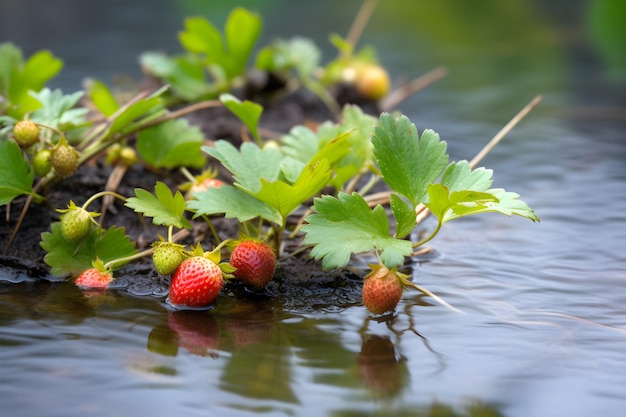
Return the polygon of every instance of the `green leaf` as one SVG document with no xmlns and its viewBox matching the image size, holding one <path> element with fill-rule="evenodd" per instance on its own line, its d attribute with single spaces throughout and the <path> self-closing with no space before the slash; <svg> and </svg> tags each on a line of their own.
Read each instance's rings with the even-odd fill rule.
<svg viewBox="0 0 626 417">
<path fill-rule="evenodd" d="M 64 95 L 61 90 L 57 89 L 53 91 L 47 88 L 43 88 L 39 93 L 31 92 L 32 97 L 41 103 L 41 107 L 34 111 L 31 115 L 31 119 L 39 123 L 41 123 L 64 130 L 82 126 L 87 123 L 86 118 L 88 111 L 86 108 L 74 108 L 85 93 L 78 91 L 72 94 Z"/>
<path fill-rule="evenodd" d="M 350 140 L 351 132 L 346 132 L 339 135 L 326 143 L 316 154 L 312 156 L 309 163 L 314 163 L 323 160 L 327 160 L 330 166 L 337 171 L 337 167 L 350 152 L 352 149 Z M 336 176 L 340 174 L 335 171 Z M 337 179 L 335 178 L 333 182 Z"/>
<path fill-rule="evenodd" d="M 406 237 L 415 228 L 416 222 L 416 214 L 415 209 L 412 205 L 407 203 L 395 194 L 390 195 L 390 206 L 396 220 L 396 230 L 395 237 L 402 238 Z"/>
<path fill-rule="evenodd" d="M 326 159 L 311 164 L 307 164 L 295 183 L 291 185 L 283 181 L 276 181 L 270 182 L 261 178 L 262 187 L 257 193 L 253 193 L 255 197 L 272 207 L 278 210 L 284 219 L 293 211 L 304 202 L 309 199 L 318 194 L 321 189 L 327 184 L 332 175 L 328 162 Z"/>
<path fill-rule="evenodd" d="M 26 194 L 31 194 L 39 199 L 43 198 L 32 192 L 32 185 L 34 177 L 34 172 L 29 162 L 25 159 L 21 150 L 17 144 L 12 140 L 0 141 L 0 206 L 6 205 L 19 195 Z"/>
<path fill-rule="evenodd" d="M 242 102 L 230 93 L 223 93 L 219 98 L 222 103 L 246 125 L 259 145 L 261 145 L 261 140 L 258 134 L 258 125 L 260 117 L 263 111 L 263 107 L 256 103 L 246 100 Z"/>
<path fill-rule="evenodd" d="M 287 155 L 304 163 L 308 162 L 320 149 L 320 139 L 317 134 L 307 127 L 302 125 L 296 125 L 290 129 L 288 134 L 283 135 L 281 138 L 282 148 L 285 155 Z"/>
<path fill-rule="evenodd" d="M 144 71 L 153 76 L 161 79 L 166 83 L 170 85 L 174 93 L 187 101 L 195 101 L 205 97 L 210 97 L 213 90 L 207 81 L 203 61 L 194 56 L 179 56 L 171 58 L 162 53 L 150 52 L 140 55 L 140 62 Z"/>
<path fill-rule="evenodd" d="M 217 28 L 203 17 L 189 17 L 184 21 L 185 30 L 179 33 L 179 40 L 182 46 L 191 53 L 211 53 L 211 61 L 218 62 L 223 61 L 223 57 L 225 53 L 222 36 Z"/>
<path fill-rule="evenodd" d="M 25 114 L 30 113 L 41 106 L 38 101 L 28 94 L 32 91 L 38 92 L 44 87 L 47 81 L 56 76 L 63 66 L 63 61 L 55 57 L 47 50 L 37 51 L 25 63 L 20 49 L 11 43 L 2 43 L 0 47 L 0 96 L 4 97 L 4 101 L 0 105 L 0 113 L 6 112 L 11 116 L 19 120 L 23 118 Z"/>
<path fill-rule="evenodd" d="M 10 104 L 7 101 L 11 99 L 9 92 L 11 88 L 14 74 L 17 76 L 19 70 L 23 63 L 23 58 L 21 50 L 13 44 L 9 42 L 0 44 L 0 96 L 4 97 L 6 101 L 0 104 L 0 109 Z M 19 80 L 15 80 L 15 84 L 19 82 Z"/>
<path fill-rule="evenodd" d="M 131 123 L 140 118 L 144 117 L 161 108 L 162 108 L 162 101 L 160 97 L 161 94 L 166 91 L 166 88 L 162 88 L 150 96 L 140 100 L 130 105 L 115 118 L 111 124 L 107 136 L 111 136 L 128 128 Z"/>
<path fill-rule="evenodd" d="M 113 115 L 120 107 L 112 92 L 103 82 L 96 80 L 89 80 L 86 93 L 96 108 L 106 117 Z"/>
<path fill-rule="evenodd" d="M 325 123 L 321 125 L 316 133 L 303 126 L 297 126 L 291 129 L 289 133 L 281 138 L 283 144 L 282 148 L 285 154 L 302 161 L 328 159 L 331 166 L 335 170 L 335 175 L 330 184 L 339 189 L 347 181 L 370 164 L 372 157 L 372 147 L 370 138 L 378 119 L 363 113 L 357 106 L 348 105 L 344 107 L 341 124 Z"/>
<path fill-rule="evenodd" d="M 85 239 L 77 242 L 67 241 L 63 236 L 60 222 L 51 224 L 51 232 L 45 232 L 41 234 L 41 247 L 48 252 L 43 259 L 51 268 L 51 273 L 56 276 L 77 275 L 92 267 L 92 263 L 98 258 L 104 263 L 134 255 L 136 250 L 134 245 L 125 233 L 125 229 L 112 227 L 105 231 L 99 228 L 93 228 Z M 115 266 L 119 267 L 124 264 L 121 263 Z"/>
<path fill-rule="evenodd" d="M 135 197 L 128 198 L 125 205 L 140 213 L 153 218 L 154 225 L 174 226 L 178 228 L 192 228 L 184 216 L 185 206 L 185 200 L 182 194 L 178 190 L 174 195 L 167 185 L 159 181 L 155 185 L 155 195 L 152 194 L 145 190 L 139 188 L 135 189 Z"/>
<path fill-rule="evenodd" d="M 27 90 L 39 91 L 45 86 L 46 82 L 55 77 L 60 72 L 63 67 L 63 61 L 57 58 L 48 50 L 42 50 L 35 53 L 25 62 L 21 77 L 21 81 Z"/>
<path fill-rule="evenodd" d="M 236 218 L 240 222 L 244 222 L 259 217 L 277 224 L 282 224 L 283 218 L 279 212 L 262 201 L 244 191 L 229 185 L 223 185 L 218 188 L 210 188 L 204 191 L 194 193 L 195 200 L 191 200 L 187 202 L 188 208 L 196 212 L 195 217 L 202 215 L 208 215 L 223 214 L 228 218 Z"/>
<path fill-rule="evenodd" d="M 340 53 L 349 56 L 353 53 L 354 48 L 351 42 L 337 34 L 333 32 L 329 38 L 330 42 L 337 48 Z"/>
<path fill-rule="evenodd" d="M 175 119 L 142 130 L 137 133 L 137 150 L 141 156 L 147 163 L 156 167 L 162 167 L 170 169 L 181 166 L 200 168 L 205 164 L 206 160 L 200 149 L 204 140 L 204 136 L 201 131 L 197 126 L 191 126 L 186 119 Z"/>
<path fill-rule="evenodd" d="M 292 184 L 296 182 L 306 165 L 306 163 L 288 156 L 285 156 L 280 163 L 281 174 L 287 182 Z"/>
<path fill-rule="evenodd" d="M 257 57 L 256 66 L 259 68 L 275 72 L 286 72 L 293 69 L 297 72 L 299 77 L 303 79 L 310 79 L 315 69 L 319 67 L 321 59 L 321 52 L 312 40 L 300 37 L 295 37 L 289 40 L 278 40 L 268 47 L 261 51 Z"/>
<path fill-rule="evenodd" d="M 384 113 L 380 117 L 380 126 L 376 128 L 372 140 L 374 147 L 374 154 L 386 182 L 396 192 L 403 195 L 415 206 L 424 201 L 427 196 L 427 187 L 432 183 L 442 174 L 448 163 L 448 157 L 446 153 L 446 143 L 439 140 L 439 136 L 431 130 L 425 130 L 420 139 L 415 127 L 405 115 L 395 120 L 391 115 Z"/>
<path fill-rule="evenodd" d="M 307 224 L 302 229 L 306 234 L 303 243 L 315 245 L 311 252 L 312 256 L 317 259 L 322 259 L 322 264 L 325 269 L 346 266 L 350 259 L 351 254 L 365 252 L 375 249 L 382 251 L 380 255 L 382 262 L 389 268 L 403 264 L 405 256 L 409 256 L 412 252 L 411 242 L 391 237 L 387 215 L 383 206 L 378 206 L 371 210 L 364 199 L 358 193 L 348 194 L 340 192 L 337 197 L 327 196 L 315 199 L 313 208 L 315 213 L 306 217 Z"/>
<path fill-rule="evenodd" d="M 280 171 L 280 162 L 283 157 L 279 150 L 273 147 L 267 147 L 262 149 L 255 144 L 248 142 L 244 142 L 238 150 L 234 145 L 227 141 L 223 140 L 219 140 L 214 143 L 214 147 L 204 146 L 201 149 L 208 154 L 217 159 L 232 173 L 235 180 L 238 185 L 252 193 L 258 192 L 261 187 L 261 177 L 271 182 L 279 179 Z"/>
<path fill-rule="evenodd" d="M 483 168 L 477 168 L 472 171 L 468 161 L 459 161 L 450 164 L 444 173 L 441 180 L 441 184 L 447 187 L 451 192 L 463 190 L 486 191 L 490 188 L 493 182 L 492 177 L 494 171 Z"/>
<path fill-rule="evenodd" d="M 245 9 L 238 7 L 233 10 L 226 21 L 225 28 L 225 42 L 228 53 L 228 61 L 221 65 L 225 68 L 227 76 L 231 79 L 244 73 L 250 56 L 262 29 L 262 21 L 260 16 Z"/>
<path fill-rule="evenodd" d="M 523 201 L 519 199 L 519 194 L 505 191 L 506 190 L 498 188 L 488 190 L 499 202 L 490 202 L 486 204 L 489 212 L 496 212 L 507 215 L 507 216 L 516 215 L 526 218 L 534 222 L 536 221 L 540 221 L 540 219 L 532 209 Z"/>
<path fill-rule="evenodd" d="M 492 193 L 467 190 L 456 191 L 450 192 L 447 187 L 441 184 L 431 184 L 428 189 L 429 201 L 425 204 L 430 210 L 439 220 L 442 225 L 448 221 L 469 215 L 486 211 L 487 203 L 497 203 L 498 199 Z"/>
<path fill-rule="evenodd" d="M 337 173 L 335 178 L 332 183 L 336 189 L 340 189 L 345 183 L 369 165 L 372 160 L 372 146 L 371 137 L 378 122 L 376 118 L 364 113 L 358 106 L 348 105 L 343 108 L 342 116 L 341 131 L 349 133 L 348 141 L 350 146 L 350 152 L 341 158 L 335 167 Z"/>
<path fill-rule="evenodd" d="M 179 33 L 179 39 L 183 47 L 191 53 L 204 55 L 204 66 L 220 71 L 227 80 L 231 80 L 243 74 L 246 68 L 248 59 L 260 34 L 262 24 L 259 16 L 242 8 L 235 8 L 228 17 L 225 26 L 223 38 L 217 28 L 207 20 L 201 17 L 192 17 L 185 20 L 185 30 Z"/>
</svg>

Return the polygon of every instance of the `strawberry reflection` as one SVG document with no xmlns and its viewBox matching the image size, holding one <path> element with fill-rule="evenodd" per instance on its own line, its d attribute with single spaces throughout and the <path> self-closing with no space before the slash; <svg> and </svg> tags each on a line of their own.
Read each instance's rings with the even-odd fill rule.
<svg viewBox="0 0 626 417">
<path fill-rule="evenodd" d="M 168 311 L 167 325 L 162 324 L 155 327 L 151 332 L 148 338 L 147 348 L 151 351 L 166 356 L 176 356 L 178 353 L 178 348 L 183 348 L 193 355 L 202 356 L 207 356 L 215 358 L 218 356 L 216 351 L 220 337 L 218 322 L 212 315 L 205 311 L 188 311 Z"/>
<path fill-rule="evenodd" d="M 361 350 L 357 358 L 358 374 L 367 387 L 376 395 L 386 397 L 397 395 L 406 384 L 408 377 L 408 371 L 405 359 L 399 356 L 392 341 L 389 338 L 376 335 L 366 335 L 363 339 Z"/>
<path fill-rule="evenodd" d="M 237 350 L 250 345 L 256 345 L 268 341 L 273 325 L 277 322 L 270 305 L 266 304 L 265 300 L 240 300 L 229 309 L 225 321 L 225 329 L 233 349 Z"/>
</svg>

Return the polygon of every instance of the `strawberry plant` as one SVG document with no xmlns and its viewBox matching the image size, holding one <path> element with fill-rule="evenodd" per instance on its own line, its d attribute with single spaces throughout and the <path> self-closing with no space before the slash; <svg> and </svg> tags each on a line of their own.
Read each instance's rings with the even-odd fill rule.
<svg viewBox="0 0 626 417">
<path fill-rule="evenodd" d="M 493 187 L 492 170 L 475 167 L 476 161 L 450 162 L 446 145 L 432 129 L 419 133 L 407 117 L 383 113 L 378 117 L 367 114 L 357 105 L 339 106 L 334 87 L 348 84 L 366 101 L 378 102 L 388 94 L 391 84 L 387 72 L 380 66 L 372 49 L 355 49 L 357 35 L 330 37 L 339 52 L 337 58 L 323 67 L 319 48 L 308 39 L 279 40 L 259 51 L 253 69 L 282 79 L 286 93 L 300 87 L 312 91 L 337 119 L 313 125 L 295 125 L 286 133 L 273 134 L 259 126 L 265 108 L 242 94 L 249 61 L 262 27 L 259 16 L 238 7 L 228 16 L 223 34 L 204 18 L 188 18 L 179 39 L 187 54 L 172 57 L 154 53 L 143 54 L 140 61 L 147 73 L 168 84 L 153 91 L 142 91 L 123 104 L 105 84 L 92 79 L 85 90 L 67 95 L 44 86 L 63 64 L 44 50 L 23 63 L 21 52 L 8 43 L 0 46 L 0 205 L 8 205 L 19 196 L 25 196 L 22 211 L 9 245 L 32 202 L 43 202 L 50 187 L 71 177 L 80 167 L 105 155 L 103 165 L 114 166 L 104 188 L 78 206 L 74 197 L 40 238 L 52 275 L 73 277 L 80 288 L 108 288 L 118 267 L 150 255 L 156 272 L 170 281 L 169 303 L 176 308 L 206 308 L 214 302 L 226 280 L 232 277 L 261 292 L 270 282 L 281 261 L 306 251 L 326 269 L 345 268 L 356 255 L 373 253 L 362 291 L 363 304 L 375 315 L 394 311 L 406 288 L 413 287 L 443 302 L 399 271 L 421 247 L 432 240 L 447 222 L 476 214 L 492 212 L 538 220 L 536 214 L 514 193 Z M 244 127 L 240 145 L 229 139 L 207 140 L 199 127 L 183 117 L 192 112 L 218 106 L 228 109 Z M 152 227 L 165 229 L 141 252 L 122 226 L 103 227 L 103 218 L 114 197 L 123 201 L 123 210 L 152 220 Z M 159 177 L 152 192 L 137 186 L 129 197 L 114 192 L 125 172 L 137 163 Z M 191 250 L 178 241 L 192 233 L 201 220 L 208 227 L 216 247 L 205 252 L 196 233 Z M 220 215 L 235 224 L 231 235 L 222 241 L 212 222 Z M 436 218 L 436 225 L 424 237 L 415 231 L 428 212 Z M 102 197 L 101 212 L 88 211 L 89 204 Z M 172 110 L 173 103 L 211 99 Z M 181 184 L 173 175 L 179 171 L 190 181 Z M 228 261 L 222 261 L 223 252 L 230 252 Z"/>
<path fill-rule="evenodd" d="M 174 93 L 187 102 L 216 97 L 221 93 L 229 91 L 235 86 L 241 83 L 251 53 L 260 34 L 262 25 L 260 17 L 242 8 L 235 8 L 226 21 L 223 35 L 210 21 L 200 17 L 190 17 L 185 20 L 185 29 L 178 34 L 180 42 L 187 54 L 170 57 L 164 54 L 152 52 L 141 54 L 141 64 L 147 73 L 171 85 Z M 208 74 L 211 80 L 206 80 Z"/>
<path fill-rule="evenodd" d="M 389 200 L 395 224 L 393 234 L 385 209 L 379 204 L 372 209 L 364 197 L 356 192 L 350 194 L 341 192 L 336 196 L 323 196 L 316 199 L 313 206 L 314 213 L 305 218 L 307 223 L 302 229 L 305 234 L 304 243 L 312 245 L 311 256 L 321 260 L 324 268 L 346 267 L 352 254 L 374 251 L 379 259 L 372 276 L 377 278 L 378 283 L 370 279 L 371 285 L 388 288 L 389 284 L 382 284 L 377 272 L 389 270 L 395 276 L 394 291 L 386 291 L 389 299 L 372 301 L 372 297 L 364 292 L 364 298 L 373 304 L 373 312 L 387 311 L 398 302 L 397 291 L 409 283 L 394 272 L 415 250 L 435 237 L 443 225 L 449 221 L 479 213 L 496 212 L 508 215 L 518 215 L 534 221 L 539 220 L 535 213 L 517 195 L 499 188 L 491 188 L 493 171 L 482 168 L 472 169 L 467 161 L 449 162 L 445 144 L 433 130 L 425 130 L 420 137 L 415 126 L 404 116 L 397 118 L 383 113 L 372 137 L 375 157 L 383 178 L 392 191 Z M 411 233 L 419 222 L 419 214 L 426 208 L 437 218 L 437 227 L 426 237 L 413 242 Z M 385 272 L 385 280 L 390 281 L 390 273 Z"/>
</svg>

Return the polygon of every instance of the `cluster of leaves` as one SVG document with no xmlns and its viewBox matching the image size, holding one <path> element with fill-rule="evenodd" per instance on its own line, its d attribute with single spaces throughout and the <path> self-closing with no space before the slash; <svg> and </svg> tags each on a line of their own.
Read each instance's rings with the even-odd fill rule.
<svg viewBox="0 0 626 417">
<path fill-rule="evenodd" d="M 147 52 L 141 55 L 140 60 L 144 72 L 170 85 L 175 99 L 190 102 L 215 98 L 245 84 L 248 71 L 258 70 L 270 73 L 293 88 L 297 85 L 308 89 L 314 93 L 332 110 L 336 112 L 340 110 L 328 88 L 334 84 L 354 81 L 355 69 L 365 66 L 378 66 L 376 56 L 372 48 L 365 48 L 355 53 L 354 45 L 334 33 L 330 39 L 339 52 L 338 58 L 323 66 L 321 49 L 310 39 L 297 36 L 290 39 L 278 39 L 260 49 L 253 60 L 252 56 L 262 29 L 262 21 L 259 16 L 243 8 L 234 8 L 225 22 L 223 33 L 204 17 L 190 17 L 185 20 L 184 29 L 177 37 L 185 53 L 170 56 L 162 52 Z"/>
<path fill-rule="evenodd" d="M 68 142 L 77 152 L 79 165 L 132 140 L 135 150 L 147 166 L 171 170 L 179 167 L 199 170 L 216 161 L 231 174 L 232 182 L 193 192 L 190 199 L 159 181 L 152 192 L 138 188 L 132 197 L 119 196 L 127 207 L 168 229 L 167 243 L 173 243 L 173 229 L 191 229 L 193 221 L 205 221 L 213 231 L 211 219 L 220 216 L 238 220 L 240 233 L 269 241 L 277 252 L 283 249 L 282 239 L 303 236 L 302 244 L 311 247 L 310 255 L 321 261 L 323 269 L 346 267 L 353 254 L 375 251 L 381 267 L 398 268 L 419 247 L 432 239 L 448 221 L 490 211 L 538 220 L 536 214 L 515 194 L 493 186 L 493 171 L 483 168 L 473 169 L 467 161 L 450 162 L 446 145 L 433 130 L 425 130 L 420 134 L 407 117 L 383 113 L 378 118 L 364 113 L 357 105 L 346 105 L 338 113 L 338 121 L 326 121 L 314 129 L 300 125 L 272 141 L 264 141 L 258 131 L 263 108 L 260 104 L 235 97 L 229 92 L 243 81 L 250 56 L 261 31 L 261 18 L 239 7 L 228 17 L 223 34 L 203 18 L 188 18 L 179 38 L 187 53 L 176 57 L 146 52 L 140 59 L 147 72 L 170 84 L 150 93 L 143 93 L 120 105 L 112 91 L 101 82 L 92 81 L 85 91 L 67 95 L 44 86 L 62 67 L 62 62 L 45 50 L 24 61 L 19 50 L 9 43 L 0 46 L 0 205 L 6 205 L 20 195 L 30 195 L 38 202 L 45 198 L 37 192 L 63 176 L 51 169 L 35 182 L 33 161 L 37 152 Z M 258 52 L 255 67 L 288 77 L 293 76 L 302 86 L 316 93 L 328 106 L 335 105 L 327 86 L 376 59 L 370 49 L 355 52 L 352 44 L 337 36 L 331 38 L 341 54 L 318 75 L 321 54 L 314 44 L 306 39 L 280 40 Z M 47 253 L 45 259 L 55 275 L 77 275 L 97 262 L 113 269 L 149 252 L 139 253 L 123 228 L 93 226 L 81 241 L 67 240 L 59 222 L 42 235 L 41 245 Z M 237 147 L 223 138 L 205 146 L 202 132 L 180 116 L 185 110 L 169 111 L 171 94 L 187 101 L 215 98 L 244 123 L 254 139 Z M 10 137 L 16 124 L 25 118 L 44 128 L 37 144 L 24 150 Z M 425 209 L 437 218 L 437 225 L 428 237 L 414 242 L 414 232 Z M 381 180 L 389 192 L 386 202 L 391 210 L 370 201 L 370 190 Z M 80 100 L 88 100 L 98 117 L 93 119 Z M 79 209 L 71 202 L 68 210 Z"/>
<path fill-rule="evenodd" d="M 147 52 L 141 55 L 140 60 L 145 72 L 162 80 L 171 85 L 174 94 L 187 101 L 196 101 L 209 98 L 214 98 L 240 84 L 248 64 L 248 60 L 262 30 L 262 22 L 259 16 L 242 8 L 236 8 L 231 13 L 226 22 L 223 35 L 212 23 L 201 17 L 190 17 L 185 20 L 185 30 L 179 33 L 179 41 L 187 53 L 171 57 L 163 53 L 155 52 Z"/>
</svg>

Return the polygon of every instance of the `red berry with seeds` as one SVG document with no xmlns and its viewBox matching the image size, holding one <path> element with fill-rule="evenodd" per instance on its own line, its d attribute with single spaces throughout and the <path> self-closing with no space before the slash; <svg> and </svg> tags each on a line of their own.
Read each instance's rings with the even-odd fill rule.
<svg viewBox="0 0 626 417">
<path fill-rule="evenodd" d="M 371 273 L 366 276 L 363 284 L 362 293 L 363 302 L 369 311 L 375 314 L 381 314 L 393 311 L 401 299 L 404 287 L 403 280 L 408 279 L 404 275 L 397 272 L 395 268 L 391 270 L 382 265 L 374 265 Z"/>
<path fill-rule="evenodd" d="M 14 124 L 13 131 L 13 136 L 16 142 L 23 148 L 27 148 L 35 144 L 39 140 L 40 128 L 37 124 L 30 120 L 21 120 Z"/>
<path fill-rule="evenodd" d="M 95 267 L 87 270 L 81 273 L 77 278 L 75 282 L 75 285 L 84 289 L 106 289 L 111 281 L 113 280 L 111 273 L 105 270 L 104 271 L 99 268 Z"/>
<path fill-rule="evenodd" d="M 229 264 L 236 269 L 232 274 L 245 284 L 258 289 L 265 287 L 270 282 L 274 275 L 276 262 L 276 255 L 269 245 L 262 242 L 250 239 L 241 241 L 232 251 Z"/>
<path fill-rule="evenodd" d="M 224 281 L 220 267 L 213 261 L 202 256 L 197 255 L 186 259 L 179 265 L 174 274 L 170 284 L 170 290 L 169 299 L 171 304 L 176 306 L 197 307 L 205 307 L 212 303 L 217 297 L 222 287 Z"/>
</svg>

